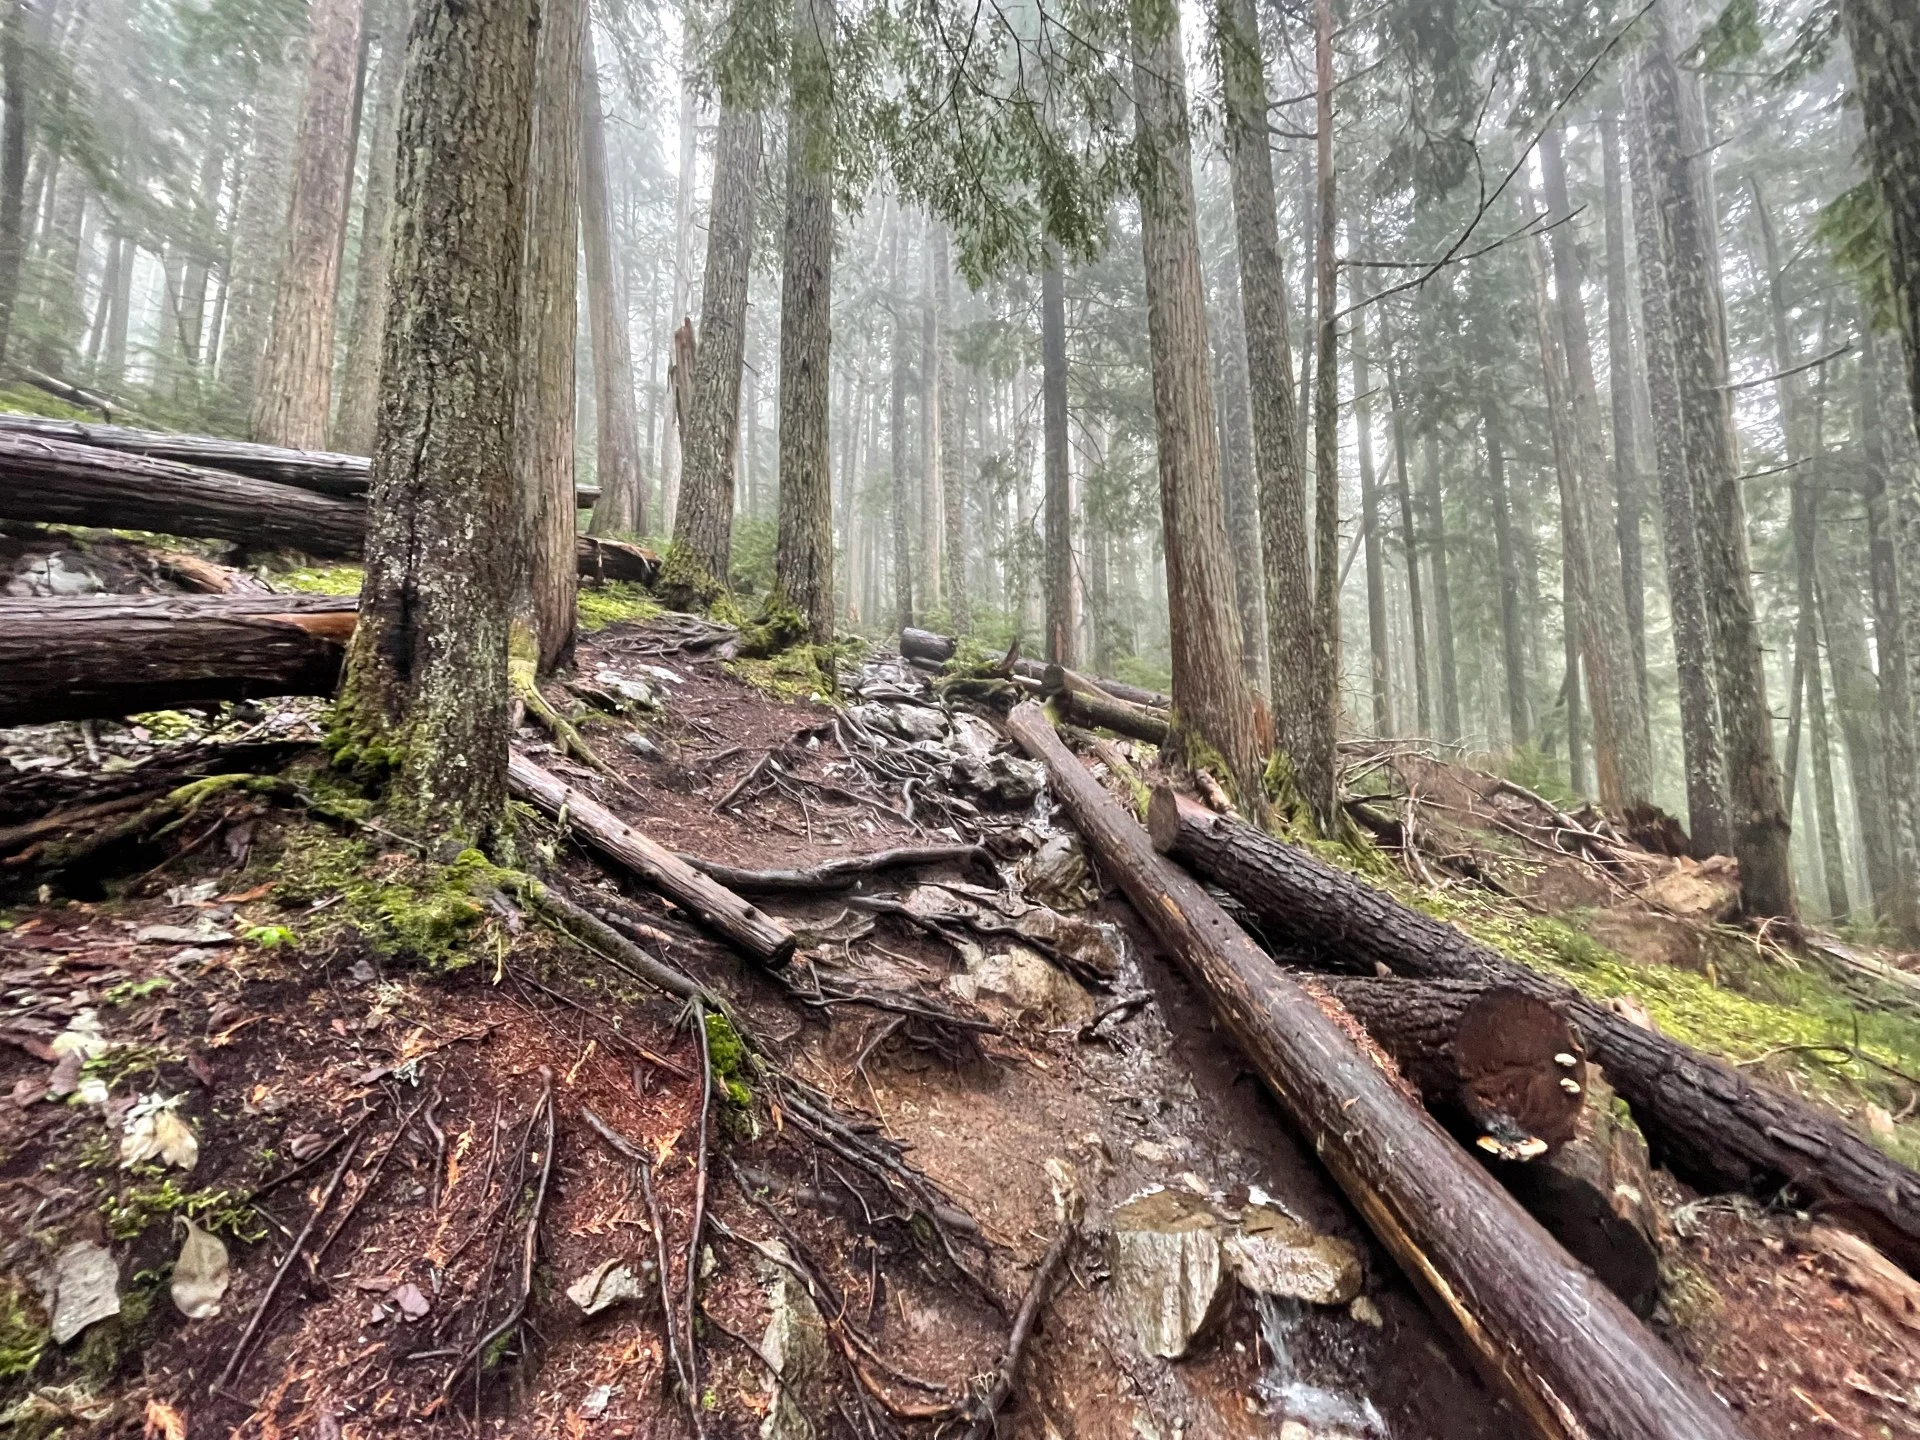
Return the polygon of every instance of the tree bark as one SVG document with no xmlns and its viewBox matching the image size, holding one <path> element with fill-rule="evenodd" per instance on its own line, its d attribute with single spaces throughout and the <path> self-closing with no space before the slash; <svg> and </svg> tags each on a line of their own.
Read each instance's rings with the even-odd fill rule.
<svg viewBox="0 0 1920 1440">
<path fill-rule="evenodd" d="M 774 603 L 796 610 L 812 643 L 825 645 L 833 640 L 833 550 L 829 440 L 834 123 L 832 103 L 833 0 L 796 0 L 789 116 L 779 378 L 780 469 Z"/>
<path fill-rule="evenodd" d="M 1082 677 L 1059 665 L 1049 665 L 1042 683 L 1047 693 L 1054 695 L 1064 719 L 1090 729 L 1101 728 L 1152 744 L 1165 744 L 1170 732 L 1168 713 L 1121 699 L 1102 688 L 1098 682 Z"/>
<path fill-rule="evenodd" d="M 896 204 L 889 253 L 889 274 L 893 320 L 890 342 L 889 438 L 890 442 L 890 513 L 895 623 L 903 637 L 914 625 L 913 580 L 908 449 L 907 396 L 912 383 L 911 350 L 901 283 L 900 243 L 904 220 Z"/>
<path fill-rule="evenodd" d="M 1438 666 L 1440 713 L 1440 739 L 1457 743 L 1463 734 L 1462 726 L 1444 501 L 1437 431 L 1430 427 L 1423 438 L 1422 499 L 1427 518 L 1427 536 L 1434 596 L 1436 655 Z"/>
<path fill-rule="evenodd" d="M 26 27 L 28 0 L 9 0 L 4 15 L 0 15 L 0 86 L 4 87 L 4 123 L 0 125 L 0 361 L 6 359 L 20 287 L 22 265 L 26 246 L 24 192 L 26 183 L 30 96 Z"/>
<path fill-rule="evenodd" d="M 710 203 L 699 341 L 692 380 L 691 420 L 683 449 L 682 478 L 674 520 L 674 547 L 669 553 L 668 586 L 681 605 L 709 602 L 729 587 L 739 412 L 762 134 L 759 110 L 736 104 L 723 104 L 716 145 L 713 193 Z"/>
<path fill-rule="evenodd" d="M 1142 162 L 1141 219 L 1175 704 L 1172 743 L 1195 765 L 1217 755 L 1238 803 L 1250 813 L 1264 814 L 1265 729 L 1245 677 L 1233 609 L 1232 562 L 1226 531 L 1209 369 L 1204 288 L 1199 255 L 1179 19 L 1154 0 L 1132 0 L 1131 35 L 1137 134 Z M 1331 785 L 1331 744 L 1326 782 Z"/>
<path fill-rule="evenodd" d="M 409 38 L 408 88 L 399 123 L 388 316 L 361 611 L 328 744 L 336 762 L 388 780 L 387 801 L 399 826 L 455 844 L 491 844 L 506 824 L 509 685 L 507 663 L 515 561 L 514 422 L 537 13 L 531 0 L 422 0 Z"/>
<path fill-rule="evenodd" d="M 1645 585 L 1641 525 L 1643 507 L 1640 477 L 1640 447 L 1635 420 L 1635 359 L 1632 341 L 1627 264 L 1627 235 L 1617 116 L 1611 109 L 1600 116 L 1603 177 L 1609 385 L 1612 435 L 1615 520 L 1623 595 L 1641 711 L 1651 722 L 1645 634 Z"/>
<path fill-rule="evenodd" d="M 1788 1094 L 1752 1083 L 1743 1073 L 1614 1013 L 1574 989 L 1482 946 L 1451 926 L 1418 913 L 1358 879 L 1249 827 L 1192 806 L 1173 806 L 1171 794 L 1149 810 L 1155 844 L 1240 901 L 1264 930 L 1288 936 L 1288 956 L 1340 971 L 1376 974 L 1376 967 L 1413 979 L 1468 980 L 1517 988 L 1562 1010 L 1634 1114 L 1661 1162 L 1700 1188 L 1772 1193 L 1785 1185 L 1865 1225 L 1880 1246 L 1909 1266 L 1920 1264 L 1920 1177 L 1823 1111 Z"/>
<path fill-rule="evenodd" d="M 1789 852 L 1790 828 L 1772 739 L 1761 640 L 1754 613 L 1745 514 L 1734 447 L 1724 318 L 1718 284 L 1716 237 L 1706 173 L 1712 152 L 1689 106 L 1683 103 L 1668 8 L 1655 7 L 1655 37 L 1645 54 L 1640 75 L 1655 209 L 1663 234 L 1678 399 L 1702 562 L 1702 587 L 1716 655 L 1719 702 L 1725 737 L 1734 851 L 1740 863 L 1743 908 L 1748 915 L 1790 917 L 1795 911 Z"/>
<path fill-rule="evenodd" d="M 596 535 L 639 535 L 647 528 L 646 497 L 629 330 L 627 290 L 614 245 L 604 117 L 590 25 L 582 44 L 581 86 L 580 223 L 582 229 L 595 396 L 597 476 L 602 496 L 593 509 L 589 530 Z"/>
<path fill-rule="evenodd" d="M 1391 332 L 1384 307 L 1381 313 L 1381 329 L 1391 411 L 1395 473 L 1395 487 L 1405 568 L 1416 699 L 1417 733 L 1422 736 L 1434 735 L 1433 716 L 1423 587 L 1420 572 L 1420 551 L 1409 471 L 1409 450 L 1411 442 Z"/>
<path fill-rule="evenodd" d="M 1256 464 L 1251 423 L 1251 399 L 1237 265 L 1230 251 L 1223 267 L 1227 273 L 1220 325 L 1214 336 L 1219 400 L 1219 441 L 1229 538 L 1233 553 L 1236 606 L 1239 618 L 1243 658 L 1248 666 L 1249 683 L 1258 697 L 1270 696 L 1270 670 Z"/>
<path fill-rule="evenodd" d="M 1071 667 L 1077 662 L 1074 627 L 1071 475 L 1070 470 L 1068 399 L 1068 368 L 1064 282 L 1058 251 L 1050 248 L 1042 272 L 1042 386 L 1045 490 L 1044 513 L 1046 585 L 1045 616 L 1045 654 L 1049 662 Z"/>
<path fill-rule="evenodd" d="M 374 105 L 355 274 L 354 302 L 331 439 L 334 449 L 362 456 L 371 452 L 380 397 L 380 362 L 384 340 L 389 256 L 389 218 L 392 206 L 398 114 L 405 71 L 405 56 L 410 7 L 406 0 L 388 0 L 388 12 L 374 84 Z"/>
<path fill-rule="evenodd" d="M 690 320 L 693 214 L 693 203 L 698 155 L 699 96 L 691 72 L 683 75 L 679 112 L 673 265 L 668 327 L 675 334 Z M 664 429 L 661 454 L 661 526 L 670 529 L 676 527 L 682 473 L 685 415 L 676 415 Z"/>
<path fill-rule="evenodd" d="M 1368 621 L 1373 730 L 1377 736 L 1392 736 L 1395 730 L 1390 684 L 1391 661 L 1382 536 L 1383 527 L 1372 446 L 1372 377 L 1367 354 L 1365 297 L 1356 272 L 1349 272 L 1349 295 L 1354 311 L 1350 342 L 1350 355 L 1354 380 L 1354 408 L 1361 487 L 1360 527 L 1364 554 Z"/>
<path fill-rule="evenodd" d="M 334 324 L 340 262 L 340 238 L 347 211 L 354 159 L 347 137 L 353 124 L 361 10 L 360 0 L 314 0 L 310 14 L 310 36 L 304 100 L 295 139 L 292 184 L 270 326 L 250 423 L 251 437 L 259 442 L 313 450 L 325 446 L 330 409 Z"/>
<path fill-rule="evenodd" d="M 1870 664 L 1867 638 L 1858 587 L 1850 577 L 1858 573 L 1849 556 L 1835 557 L 1831 552 L 1836 537 L 1818 535 L 1818 605 L 1821 627 L 1832 672 L 1835 704 L 1852 784 L 1868 883 L 1877 916 L 1888 920 L 1897 910 L 1896 889 L 1900 882 L 1887 809 L 1888 796 L 1879 688 Z"/>
<path fill-rule="evenodd" d="M 1253 0 L 1216 0 L 1215 22 L 1224 91 L 1258 493 L 1267 632 L 1267 672 L 1279 750 L 1288 757 L 1303 796 L 1331 797 L 1331 735 L 1323 722 L 1314 659 L 1322 649 L 1312 587 L 1312 564 L 1306 527 L 1307 498 L 1304 449 L 1289 327 L 1285 267 L 1280 248 L 1267 114 L 1268 94 Z"/>
<path fill-rule="evenodd" d="M 277 695 L 331 695 L 339 679 L 345 639 L 354 627 L 356 603 L 351 597 L 247 595 L 243 596 L 87 596 L 47 600 L 0 597 L 0 727 L 107 717 Z"/>
<path fill-rule="evenodd" d="M 1333 46 L 1334 28 L 1332 0 L 1315 0 L 1316 168 L 1317 239 L 1314 281 L 1319 312 L 1314 381 L 1314 528 L 1315 694 L 1311 748 L 1314 758 L 1304 798 L 1322 830 L 1331 826 L 1337 780 L 1333 756 L 1340 703 L 1339 686 L 1341 648 L 1338 563 L 1339 507 L 1335 257 L 1337 223 L 1334 154 Z"/>
<path fill-rule="evenodd" d="M 939 433 L 938 446 L 942 528 L 941 561 L 941 588 L 955 634 L 965 636 L 972 628 L 966 577 L 965 504 L 962 472 L 963 414 L 955 393 L 952 333 L 951 266 L 948 228 L 937 220 L 930 228 L 931 255 L 929 260 L 937 314 L 936 343 L 926 363 L 933 365 Z"/>
<path fill-rule="evenodd" d="M 921 459 L 918 576 L 923 609 L 934 610 L 943 605 L 945 564 L 944 560 L 943 493 L 941 484 L 942 394 L 938 384 L 938 356 L 943 347 L 942 317 L 935 302 L 932 255 L 935 221 L 929 216 L 922 228 L 921 278 L 922 282 L 920 366 L 919 370 Z"/>
<path fill-rule="evenodd" d="M 909 627 L 903 630 L 900 641 L 901 654 L 910 660 L 936 667 L 951 659 L 957 651 L 957 639 Z M 1171 697 L 1141 687 L 1097 676 L 1084 677 L 1109 694 L 1132 705 L 1163 710 L 1171 708 Z M 1048 672 L 1053 666 L 1022 656 L 1014 661 L 1013 674 L 1021 678 L 1045 683 Z"/>
<path fill-rule="evenodd" d="M 201 436 L 8 414 L 0 416 L 0 436 L 24 437 L 219 470 L 330 496 L 350 499 L 366 495 L 371 464 L 364 456 L 318 451 L 302 451 Z"/>
<path fill-rule="evenodd" d="M 1445 1322 L 1455 1327 L 1483 1372 L 1543 1437 L 1738 1436 L 1722 1404 L 1589 1273 L 1576 1264 L 1282 972 L 1240 932 L 1200 886 L 1154 855 L 1147 838 L 1059 741 L 1037 706 L 1023 705 L 1009 719 L 1013 738 L 1047 766 L 1052 787 L 1091 850 L 1189 977 L 1368 1224 Z"/>
<path fill-rule="evenodd" d="M 1501 630 L 1510 738 L 1516 750 L 1532 745 L 1531 709 L 1516 545 L 1514 539 L 1503 443 L 1496 402 L 1490 397 L 1482 401 L 1482 418 L 1495 527 L 1496 553 L 1499 572 Z"/>
<path fill-rule="evenodd" d="M 587 0 L 543 0 L 536 49 L 532 135 L 529 152 L 514 443 L 514 457 L 524 559 L 518 605 L 536 674 L 546 675 L 570 658 L 574 646 L 577 593 L 575 459 L 578 246 L 581 49 L 589 19 Z"/>
</svg>

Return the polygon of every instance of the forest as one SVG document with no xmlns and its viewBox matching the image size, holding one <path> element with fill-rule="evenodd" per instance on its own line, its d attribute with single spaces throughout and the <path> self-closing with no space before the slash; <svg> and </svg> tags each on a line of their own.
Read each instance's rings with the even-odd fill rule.
<svg viewBox="0 0 1920 1440">
<path fill-rule="evenodd" d="M 0 0 L 0 1090 L 0 1425 L 23 1435 L 1014 1437 L 1786 1437 L 1920 1434 L 1920 195 L 1920 6 L 1892 0 Z"/>
</svg>

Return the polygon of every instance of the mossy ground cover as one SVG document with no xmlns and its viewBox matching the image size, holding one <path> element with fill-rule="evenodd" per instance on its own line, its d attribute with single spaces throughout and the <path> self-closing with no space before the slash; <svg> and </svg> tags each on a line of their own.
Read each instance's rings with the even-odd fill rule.
<svg viewBox="0 0 1920 1440">
<path fill-rule="evenodd" d="M 277 572 L 271 576 L 273 584 L 280 589 L 309 594 L 335 596 L 353 596 L 359 594 L 364 578 L 364 568 L 358 565 L 338 564 L 308 566 Z"/>
<path fill-rule="evenodd" d="M 580 587 L 577 599 L 577 614 L 580 631 L 592 633 L 615 623 L 643 623 L 661 613 L 662 606 L 644 587 L 627 582 L 608 582 Z"/>
</svg>

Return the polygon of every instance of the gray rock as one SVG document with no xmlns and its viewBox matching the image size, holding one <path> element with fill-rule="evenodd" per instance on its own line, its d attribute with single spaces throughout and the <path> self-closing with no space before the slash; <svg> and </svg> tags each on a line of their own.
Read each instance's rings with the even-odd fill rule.
<svg viewBox="0 0 1920 1440">
<path fill-rule="evenodd" d="M 949 781 L 955 787 L 981 796 L 999 805 L 1018 808 L 1031 804 L 1045 787 L 1045 774 L 1041 765 L 1002 754 L 986 758 L 967 754 L 954 760 L 949 771 Z"/>
<path fill-rule="evenodd" d="M 760 1428 L 761 1440 L 814 1440 L 816 1431 L 801 1402 L 809 1386 L 824 1374 L 829 1359 L 825 1324 L 812 1296 L 796 1275 L 784 1265 L 768 1259 L 762 1269 L 768 1283 L 769 1322 L 759 1348 L 777 1374 L 768 1411 Z M 763 1248 L 770 1255 L 791 1258 L 782 1242 L 770 1241 Z"/>
<path fill-rule="evenodd" d="M 651 1285 L 630 1267 L 614 1258 L 608 1258 L 567 1287 L 567 1296 L 588 1316 L 594 1315 L 622 1301 L 647 1299 L 654 1293 Z"/>
<path fill-rule="evenodd" d="M 1060 910 L 1081 909 L 1094 898 L 1090 869 L 1077 837 L 1067 833 L 1058 833 L 1045 840 L 1038 850 L 1023 862 L 1020 876 L 1024 893 L 1030 900 Z"/>
<path fill-rule="evenodd" d="M 120 1314 L 121 1305 L 117 1292 L 117 1264 L 108 1250 L 91 1241 L 78 1241 L 61 1250 L 55 1262 L 51 1331 L 54 1342 L 64 1345 L 95 1322 Z"/>
<path fill-rule="evenodd" d="M 1225 1252 L 1234 1274 L 1242 1286 L 1256 1294 L 1296 1299 L 1320 1305 L 1344 1305 L 1359 1294 L 1363 1276 L 1361 1257 L 1353 1245 L 1338 1237 L 1319 1232 L 1268 1204 L 1252 1203 L 1244 1210 L 1238 1230 L 1225 1240 Z"/>
<path fill-rule="evenodd" d="M 624 703 L 641 708 L 655 708 L 659 702 L 654 690 L 644 681 L 624 676 L 613 670 L 603 668 L 595 673 L 595 682 Z"/>
<path fill-rule="evenodd" d="M 1146 1355 L 1174 1360 L 1186 1354 L 1194 1340 L 1216 1314 L 1225 1291 L 1222 1223 L 1202 1198 L 1175 1191 L 1155 1188 L 1126 1201 L 1113 1212 L 1110 1223 L 1113 1250 L 1111 1269 L 1112 1296 Z"/>
<path fill-rule="evenodd" d="M 910 739 L 918 741 L 939 741 L 947 735 L 949 727 L 945 715 L 936 710 L 914 705 L 898 704 L 891 706 L 898 730 Z"/>
<path fill-rule="evenodd" d="M 1046 1029 L 1080 1024 L 1092 1015 L 1093 1003 L 1087 991 L 1036 951 L 1017 944 L 1000 953 L 990 955 L 974 951 L 968 954 L 967 973 L 952 976 L 946 984 L 954 995 L 990 1013 L 1008 1019 L 1025 1019 Z"/>
</svg>

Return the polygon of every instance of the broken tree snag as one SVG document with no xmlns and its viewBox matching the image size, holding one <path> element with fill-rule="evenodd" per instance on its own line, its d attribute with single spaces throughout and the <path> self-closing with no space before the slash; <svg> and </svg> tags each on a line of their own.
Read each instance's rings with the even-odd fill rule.
<svg viewBox="0 0 1920 1440">
<path fill-rule="evenodd" d="M 117 716 L 284 694 L 329 695 L 337 686 L 346 638 L 353 628 L 357 603 L 352 597 L 232 596 L 94 596 L 57 599 L 0 598 L 0 726 Z"/>
<path fill-rule="evenodd" d="M 1565 1017 L 1546 1001 L 1511 987 L 1373 977 L 1322 977 L 1315 981 L 1361 1023 L 1441 1120 L 1487 1153 L 1522 1163 L 1553 1152 L 1575 1137 L 1584 1103 L 1587 1076 L 1582 1047 Z"/>
<path fill-rule="evenodd" d="M 1057 665 L 1050 665 L 1045 670 L 1041 689 L 1056 698 L 1064 718 L 1089 729 L 1103 729 L 1152 744 L 1163 744 L 1169 732 L 1167 712 L 1154 710 L 1122 700 L 1100 688 L 1095 682 Z"/>
<path fill-rule="evenodd" d="M 0 434 L 41 439 L 225 471 L 337 497 L 364 497 L 369 487 L 370 461 L 366 456 L 292 449 L 211 437 L 7 414 L 0 416 Z"/>
<path fill-rule="evenodd" d="M 579 534 L 576 538 L 577 567 L 579 576 L 584 579 L 620 581 L 649 586 L 657 579 L 661 562 L 658 554 L 632 543 Z"/>
<path fill-rule="evenodd" d="M 1237 899 L 1265 933 L 1285 937 L 1290 960 L 1362 974 L 1384 970 L 1408 978 L 1470 981 L 1516 987 L 1563 1011 L 1646 1135 L 1657 1161 L 1700 1189 L 1771 1193 L 1787 1185 L 1811 1198 L 1824 1213 L 1847 1220 L 1910 1270 L 1920 1266 L 1920 1177 L 1827 1113 L 1591 1001 L 1571 986 L 1508 958 L 1360 880 L 1237 820 L 1215 814 L 1162 788 L 1153 794 L 1148 816 L 1155 846 Z"/>
<path fill-rule="evenodd" d="M 509 759 L 510 792 L 555 818 L 564 814 L 567 824 L 579 838 L 704 923 L 711 930 L 762 964 L 777 967 L 787 963 L 796 945 L 795 937 L 780 923 L 624 822 L 586 793 L 563 782 L 516 751 Z"/>
<path fill-rule="evenodd" d="M 863 878 L 886 869 L 927 866 L 951 863 L 974 864 L 991 871 L 991 861 L 984 847 L 976 845 L 940 845 L 900 848 L 838 858 L 808 869 L 756 870 L 739 869 L 686 853 L 676 857 L 723 885 L 735 890 L 756 893 L 845 889 Z"/>
<path fill-rule="evenodd" d="M 0 433 L 0 519 L 146 530 L 235 541 L 253 548 L 288 548 L 323 557 L 353 557 L 360 553 L 365 526 L 365 505 L 285 485 L 179 463 L 10 433 Z"/>
<path fill-rule="evenodd" d="M 1590 1273 L 1578 1265 L 1421 1109 L 1234 923 L 1194 880 L 1156 855 L 1148 837 L 1064 746 L 1039 707 L 1028 702 L 1012 711 L 1008 730 L 1027 753 L 1046 764 L 1053 789 L 1105 874 L 1118 882 L 1162 945 L 1174 956 L 1373 1232 L 1457 1332 L 1488 1378 L 1510 1398 L 1541 1436 L 1606 1440 L 1733 1437 L 1741 1433 L 1717 1398 Z"/>
</svg>

